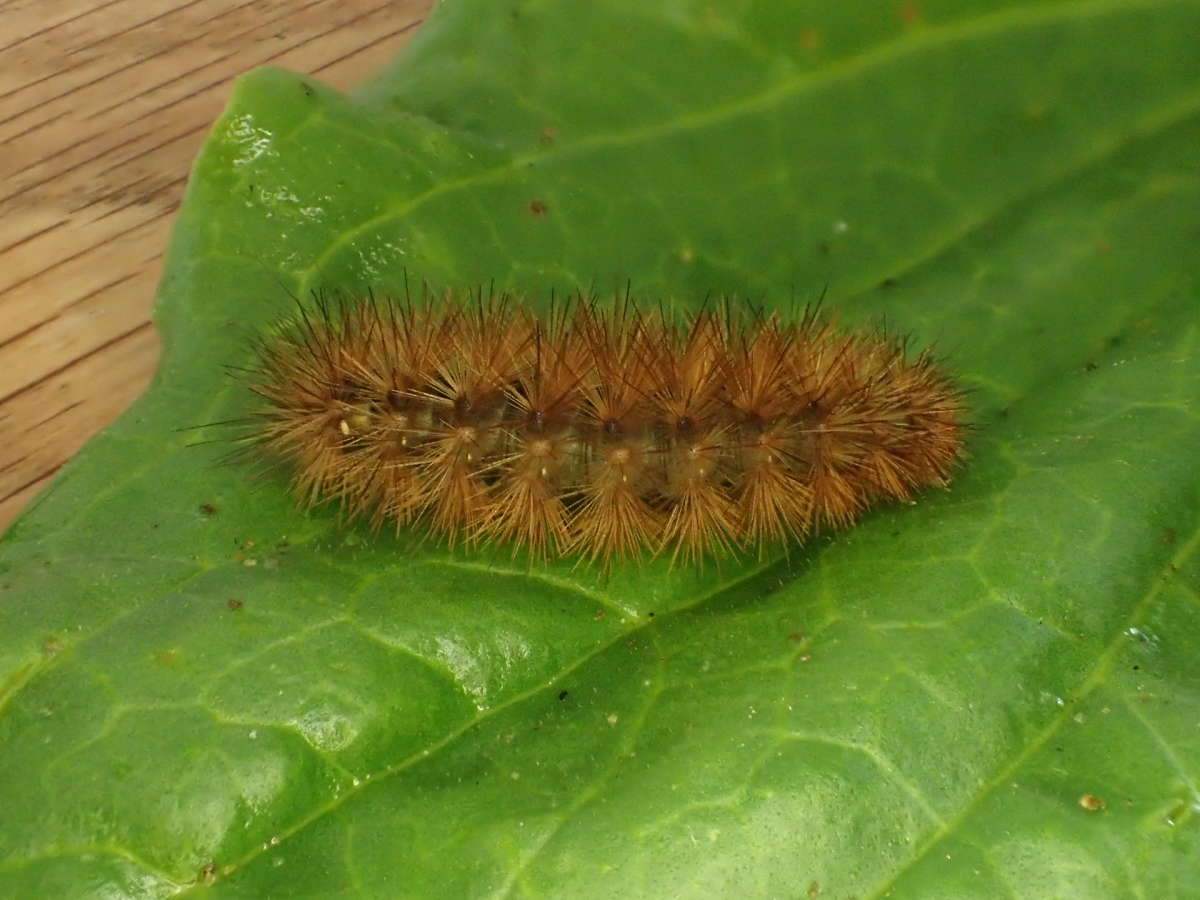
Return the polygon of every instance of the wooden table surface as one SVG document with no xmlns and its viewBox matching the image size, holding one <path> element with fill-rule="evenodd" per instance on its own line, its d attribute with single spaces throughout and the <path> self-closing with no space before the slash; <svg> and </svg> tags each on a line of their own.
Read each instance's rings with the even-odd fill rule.
<svg viewBox="0 0 1200 900">
<path fill-rule="evenodd" d="M 310 74 L 342 90 L 373 74 L 401 48 L 428 11 L 434 0 L 292 0 L 0 0 L 0 530 L 14 517 L 94 433 L 117 417 L 145 389 L 157 364 L 159 345 L 149 316 L 169 234 L 193 158 L 228 97 L 234 77 L 267 63 Z"/>
</svg>

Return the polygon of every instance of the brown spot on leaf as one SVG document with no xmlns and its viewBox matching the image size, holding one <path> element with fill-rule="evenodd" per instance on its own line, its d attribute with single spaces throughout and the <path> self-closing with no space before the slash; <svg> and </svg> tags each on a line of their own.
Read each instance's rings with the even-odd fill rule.
<svg viewBox="0 0 1200 900">
<path fill-rule="evenodd" d="M 819 30 L 811 28 L 805 28 L 800 31 L 798 38 L 799 47 L 808 52 L 812 52 L 821 48 L 824 39 L 822 34 Z"/>
<path fill-rule="evenodd" d="M 536 217 L 540 218 L 545 216 L 548 212 L 548 207 L 542 200 L 534 200 L 530 202 L 528 207 L 530 212 Z"/>
</svg>

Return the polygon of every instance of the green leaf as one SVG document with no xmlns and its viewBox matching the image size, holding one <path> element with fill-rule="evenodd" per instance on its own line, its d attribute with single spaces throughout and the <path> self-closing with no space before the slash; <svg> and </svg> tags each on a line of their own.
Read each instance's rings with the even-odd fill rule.
<svg viewBox="0 0 1200 900">
<path fill-rule="evenodd" d="M 242 80 L 197 163 L 177 227 L 157 311 L 167 350 L 154 389 L 74 462 L 0 546 L 0 896 L 94 896 L 731 897 L 1200 897 L 1200 313 L 1195 247 L 1200 233 L 1200 7 L 1194 2 L 787 4 L 758 0 L 463 1 L 444 4 L 393 69 L 350 99 L 286 72 L 263 70 Z M 539 297 L 590 285 L 694 302 L 710 291 L 811 299 L 827 288 L 826 306 L 852 326 L 886 321 L 940 352 L 973 393 L 972 457 L 949 492 L 873 513 L 858 527 L 773 560 L 674 573 L 657 563 L 604 576 L 563 563 L 542 567 L 337 525 L 332 511 L 297 512 L 277 475 L 259 479 L 183 428 L 240 415 L 249 399 L 222 368 L 247 362 L 247 337 L 315 286 L 400 288 L 405 276 L 446 284 L 498 283 Z"/>
</svg>

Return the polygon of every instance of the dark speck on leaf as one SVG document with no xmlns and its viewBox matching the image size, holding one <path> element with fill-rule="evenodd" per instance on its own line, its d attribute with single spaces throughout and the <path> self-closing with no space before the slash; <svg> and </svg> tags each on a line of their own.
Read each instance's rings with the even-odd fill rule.
<svg viewBox="0 0 1200 900">
<path fill-rule="evenodd" d="M 301 82 L 301 89 L 305 95 L 305 96 L 310 98 L 315 96 L 315 91 L 312 86 L 305 82 Z"/>
<path fill-rule="evenodd" d="M 896 287 L 898 283 L 896 279 L 890 277 L 882 280 L 878 286 L 882 289 L 888 289 Z"/>
<path fill-rule="evenodd" d="M 234 598 L 227 601 L 227 608 L 232 611 L 238 611 L 244 606 L 243 601 L 239 599 Z"/>
<path fill-rule="evenodd" d="M 530 202 L 529 207 L 529 211 L 536 217 L 544 217 L 548 211 L 547 205 L 542 200 L 535 200 Z"/>
<path fill-rule="evenodd" d="M 558 698 L 561 702 L 562 701 L 566 700 L 570 693 L 566 690 L 559 691 Z"/>
<path fill-rule="evenodd" d="M 1088 361 L 1085 365 L 1085 371 L 1091 372 L 1096 370 L 1100 367 L 1096 362 L 1092 361 Z"/>
<path fill-rule="evenodd" d="M 216 507 L 208 503 L 204 503 L 199 506 L 199 511 L 205 516 L 209 517 L 215 515 L 218 511 Z"/>
</svg>

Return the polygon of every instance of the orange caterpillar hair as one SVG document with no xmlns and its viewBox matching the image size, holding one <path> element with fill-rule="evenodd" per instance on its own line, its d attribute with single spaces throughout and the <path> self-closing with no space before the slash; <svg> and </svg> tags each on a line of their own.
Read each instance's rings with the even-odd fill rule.
<svg viewBox="0 0 1200 900">
<path fill-rule="evenodd" d="M 607 305 L 585 296 L 555 307 L 542 319 L 513 295 L 466 297 L 449 294 L 433 299 L 317 298 L 316 308 L 285 319 L 256 343 L 257 362 L 246 379 L 264 403 L 252 418 L 248 439 L 271 456 L 291 462 L 294 493 L 307 505 L 330 500 L 376 527 L 422 522 L 452 543 L 502 542 L 537 559 L 570 554 L 608 566 L 650 550 L 687 563 L 804 539 L 815 529 L 844 529 L 876 501 L 908 500 L 927 486 L 945 486 L 963 451 L 963 397 L 925 351 L 910 359 L 902 341 L 880 334 L 842 334 L 809 310 L 796 322 L 730 302 L 693 314 L 646 313 L 628 298 Z"/>
</svg>

